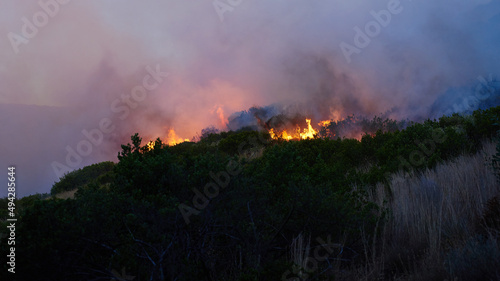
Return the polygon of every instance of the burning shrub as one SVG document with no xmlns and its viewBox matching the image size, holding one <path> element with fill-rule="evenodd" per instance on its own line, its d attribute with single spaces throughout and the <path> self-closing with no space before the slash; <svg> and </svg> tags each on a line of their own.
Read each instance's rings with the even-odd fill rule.
<svg viewBox="0 0 500 281">
<path fill-rule="evenodd" d="M 498 109 L 475 112 L 474 117 L 463 118 L 458 115 L 411 125 L 400 131 L 399 123 L 379 118 L 366 123 L 349 120 L 339 126 L 362 123 L 366 130 L 378 130 L 373 134 L 365 134 L 361 139 L 317 138 L 298 141 L 268 141 L 270 136 L 253 131 L 227 132 L 209 132 L 197 143 L 186 142 L 173 146 L 164 145 L 160 140 L 142 147 L 139 135 L 131 136 L 132 144 L 123 145 L 116 166 L 109 163 L 87 167 L 66 177 L 53 190 L 88 184 L 77 196 L 75 200 L 38 200 L 24 212 L 19 237 L 24 241 L 18 246 L 24 261 L 32 270 L 24 272 L 34 279 L 40 278 L 72 280 L 109 279 L 112 268 L 125 266 L 142 280 L 204 280 L 208 276 L 213 280 L 277 280 L 290 268 L 286 257 L 293 239 L 302 233 L 317 237 L 328 237 L 348 247 L 353 254 L 346 261 L 338 260 L 338 266 L 343 270 L 367 263 L 375 236 L 382 228 L 384 214 L 374 203 L 367 200 L 370 185 L 380 182 L 386 175 L 400 169 L 400 158 L 408 159 L 413 152 L 420 151 L 424 156 L 420 164 L 405 167 L 410 170 L 430 168 L 437 162 L 477 149 L 471 139 L 489 137 L 494 123 L 490 118 Z M 473 279 L 496 277 L 500 257 L 497 240 L 478 237 L 471 238 L 459 248 L 452 249 L 446 257 L 446 267 L 450 275 Z M 179 211 L 179 204 L 193 202 L 193 190 L 205 187 L 224 170 L 231 159 L 242 171 L 230 177 L 225 188 L 205 202 L 206 206 L 198 209 L 187 225 Z M 490 230 L 499 228 L 500 199 L 489 200 L 482 219 Z M 424 198 L 425 206 L 444 201 L 431 182 L 418 181 L 419 186 L 427 187 L 420 193 L 411 191 L 414 195 Z M 102 181 L 111 181 L 111 188 L 106 189 L 87 181 L 98 176 L 89 172 L 102 171 L 106 174 L 112 169 L 115 176 L 101 177 Z M 234 157 L 241 151 L 252 150 L 256 143 L 263 148 L 262 156 L 249 159 Z M 428 145 L 436 131 L 442 134 L 441 141 Z M 420 210 L 409 208 L 403 210 L 411 217 Z M 329 278 L 328 273 L 319 272 L 318 278 Z M 395 237 L 408 244 L 408 238 Z M 353 184 L 369 188 L 352 188 Z M 421 143 L 427 143 L 427 149 L 422 149 Z M 477 129 L 470 124 L 479 124 Z"/>
</svg>

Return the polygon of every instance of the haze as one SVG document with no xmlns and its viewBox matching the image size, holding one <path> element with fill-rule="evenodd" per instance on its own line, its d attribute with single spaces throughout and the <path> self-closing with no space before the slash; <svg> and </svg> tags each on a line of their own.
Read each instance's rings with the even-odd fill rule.
<svg viewBox="0 0 500 281">
<path fill-rule="evenodd" d="M 316 119 L 342 118 L 350 114 L 372 115 L 387 112 L 394 118 L 419 119 L 443 114 L 453 108 L 453 104 L 438 98 L 446 94 L 471 95 L 479 77 L 489 79 L 500 74 L 500 1 L 454 1 L 450 0 L 420 1 L 368 1 L 240 0 L 200 1 L 83 1 L 40 1 L 52 5 L 47 21 L 27 38 L 23 34 L 24 17 L 33 24 L 33 16 L 45 10 L 37 1 L 2 0 L 0 12 L 0 132 L 0 182 L 4 184 L 0 196 L 7 195 L 7 166 L 16 165 L 18 196 L 48 192 L 59 176 L 54 169 L 55 161 L 72 169 L 106 160 L 115 161 L 121 144 L 127 143 L 132 133 L 139 132 L 145 141 L 158 137 L 164 138 L 172 128 L 179 137 L 191 139 L 209 125 L 225 130 L 228 116 L 255 106 L 279 105 L 281 109 L 292 106 Z M 355 27 L 365 30 L 366 25 L 375 19 L 373 14 L 387 9 L 391 4 L 401 12 L 391 14 L 391 18 L 359 52 L 346 56 L 341 47 L 342 42 L 355 47 Z M 114 128 L 97 144 L 93 144 L 91 153 L 72 166 L 67 162 L 68 146 L 76 151 L 79 142 L 87 139 L 82 132 L 99 128 L 103 119 L 111 121 Z M 132 107 L 122 100 L 150 74 L 146 67 L 169 74 Z M 128 114 L 116 107 L 126 105 Z M 43 16 L 35 19 L 44 22 Z"/>
</svg>

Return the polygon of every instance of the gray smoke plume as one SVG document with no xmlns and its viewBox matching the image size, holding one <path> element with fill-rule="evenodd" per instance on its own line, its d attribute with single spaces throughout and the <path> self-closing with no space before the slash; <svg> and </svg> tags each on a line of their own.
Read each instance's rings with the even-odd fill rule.
<svg viewBox="0 0 500 281">
<path fill-rule="evenodd" d="M 18 196 L 48 191 L 57 177 L 52 165 L 55 161 L 72 169 L 104 160 L 115 160 L 121 143 L 126 143 L 134 132 L 139 132 L 145 141 L 158 137 L 166 138 L 173 128 L 179 139 L 191 138 L 211 124 L 219 129 L 235 129 L 247 126 L 264 126 L 276 116 L 291 114 L 310 118 L 314 121 L 345 118 L 351 115 L 368 117 L 390 111 L 389 118 L 411 120 L 446 114 L 458 108 L 466 111 L 481 104 L 494 105 L 497 91 L 489 90 L 490 96 L 481 100 L 475 92 L 479 76 L 490 82 L 486 89 L 498 88 L 488 78 L 499 76 L 500 18 L 500 1 L 479 0 L 475 1 L 345 0 L 318 1 L 288 0 L 264 1 L 155 1 L 151 2 L 43 0 L 39 1 L 6 1 L 0 12 L 0 102 L 1 166 L 16 165 L 18 169 Z M 154 81 L 145 77 L 158 67 L 169 76 L 146 93 L 134 92 L 145 81 L 151 85 Z M 86 153 L 83 140 L 92 143 L 92 152 L 78 160 L 67 149 Z M 6 182 L 6 173 L 0 171 L 0 182 Z M 138 99 L 129 100 L 133 92 Z M 469 107 L 462 106 L 466 97 Z M 101 140 L 97 129 L 104 133 Z M 7 195 L 4 187 L 0 196 Z M 113 130 L 105 131 L 111 123 Z"/>
</svg>

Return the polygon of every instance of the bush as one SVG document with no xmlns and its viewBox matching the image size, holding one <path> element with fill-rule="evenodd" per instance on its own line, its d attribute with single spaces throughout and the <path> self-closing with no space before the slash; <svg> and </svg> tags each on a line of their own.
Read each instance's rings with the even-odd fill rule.
<svg viewBox="0 0 500 281">
<path fill-rule="evenodd" d="M 76 189 L 87 185 L 91 183 L 104 184 L 112 182 L 112 171 L 115 164 L 109 161 L 106 161 L 88 166 L 71 172 L 64 175 L 59 181 L 55 183 L 51 189 L 51 195 L 55 195 L 62 192 Z"/>
<path fill-rule="evenodd" d="M 385 180 L 386 176 L 401 169 L 401 158 L 408 159 L 417 150 L 423 155 L 421 163 L 404 167 L 409 171 L 430 169 L 438 163 L 478 149 L 477 141 L 490 138 L 495 126 L 491 118 L 500 111 L 500 107 L 477 112 L 467 117 L 456 115 L 422 123 L 400 123 L 378 117 L 358 124 L 354 118 L 332 124 L 329 129 L 345 130 L 350 126 L 378 131 L 363 135 L 362 140 L 318 138 L 299 141 L 269 141 L 269 135 L 245 129 L 237 132 L 218 132 L 213 129 L 205 130 L 199 142 L 187 142 L 172 146 L 165 145 L 158 139 L 153 147 L 143 146 L 138 134 L 131 137 L 132 144 L 123 145 L 116 164 L 104 161 L 67 174 L 51 188 L 53 193 L 80 188 L 74 200 L 44 200 L 40 197 L 27 198 L 22 213 L 23 222 L 19 228 L 19 253 L 22 260 L 39 280 L 68 280 L 111 279 L 111 270 L 126 267 L 128 272 L 142 280 L 277 280 L 291 267 L 289 256 L 293 239 L 303 233 L 315 237 L 330 237 L 350 250 L 327 261 L 336 263 L 335 273 L 368 264 L 378 251 L 381 236 L 385 235 L 386 215 L 398 209 L 386 210 L 367 199 L 373 185 Z M 438 245 L 433 253 L 443 254 L 436 263 L 443 270 L 443 256 L 449 276 L 467 279 L 496 278 L 500 257 L 497 240 L 485 237 L 488 231 L 469 239 L 459 247 L 447 251 Z M 485 229 L 491 231 L 499 228 L 500 202 L 499 198 L 490 200 L 480 219 Z M 426 200 L 424 205 L 436 205 L 445 195 L 436 191 L 430 181 L 419 181 L 411 193 L 419 198 L 437 198 L 437 202 Z M 433 141 L 433 133 L 439 131 L 447 137 L 424 152 L 420 144 Z M 187 205 L 193 212 L 187 224 L 179 208 L 181 203 Z M 229 161 L 236 163 L 239 171 L 229 176 L 225 169 Z M 317 280 L 326 280 L 333 272 L 318 270 Z M 395 230 L 393 238 L 406 242 L 412 242 Z M 409 207 L 404 213 L 411 217 L 420 211 Z M 255 152 L 256 157 L 242 157 L 241 152 Z M 211 196 L 203 195 L 207 186 L 212 189 Z M 401 188 L 387 191 L 395 197 Z M 426 234 L 421 234 L 414 241 L 426 240 Z M 495 161 L 500 164 L 500 143 Z M 458 246 L 461 241 L 448 244 L 449 248 Z M 415 258 L 398 255 L 398 260 Z M 418 248 L 418 255 L 426 249 Z M 216 183 L 222 187 L 215 191 Z"/>
</svg>

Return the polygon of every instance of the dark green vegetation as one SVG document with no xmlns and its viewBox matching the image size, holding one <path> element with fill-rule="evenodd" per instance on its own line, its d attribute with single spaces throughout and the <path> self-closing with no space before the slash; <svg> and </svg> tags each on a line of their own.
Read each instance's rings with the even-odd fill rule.
<svg viewBox="0 0 500 281">
<path fill-rule="evenodd" d="M 104 185 L 111 182 L 112 176 L 112 171 L 114 163 L 108 161 L 84 167 L 83 169 L 79 169 L 66 174 L 60 179 L 60 181 L 54 184 L 51 190 L 51 195 L 55 195 L 62 192 L 72 190 L 76 188 L 80 188 L 88 186 L 89 184 L 93 184 Z"/>
<path fill-rule="evenodd" d="M 370 259 L 372 244 L 381 234 L 381 228 L 391 215 L 391 210 L 370 201 L 368 194 L 377 183 L 383 183 L 390 192 L 388 175 L 401 170 L 418 172 L 463 154 L 472 154 L 481 149 L 481 140 L 494 138 L 499 128 L 496 124 L 500 111 L 498 107 L 463 117 L 458 115 L 412 124 L 403 130 L 378 131 L 372 135 L 364 135 L 361 140 L 319 138 L 301 141 L 270 140 L 268 134 L 251 131 L 227 132 L 206 135 L 197 143 L 187 142 L 170 147 L 157 140 L 153 149 L 149 150 L 138 135 L 131 136 L 131 144 L 123 145 L 116 164 L 108 162 L 93 165 L 68 174 L 52 187 L 52 194 L 79 188 L 74 199 L 43 199 L 38 194 L 16 201 L 20 206 L 16 233 L 17 279 L 25 280 L 111 280 L 124 269 L 137 280 L 293 280 L 299 270 L 292 263 L 297 259 L 295 239 L 301 234 L 310 239 L 311 255 L 322 240 L 335 244 L 335 252 L 320 251 L 328 257 L 316 261 L 317 268 L 308 271 L 309 280 L 335 280 L 337 273 L 362 265 Z M 492 201 L 487 223 L 498 223 L 497 202 Z M 181 206 L 192 208 L 188 225 L 181 212 Z M 2 256 L 8 251 L 4 238 L 1 243 Z M 2 198 L 0 212 L 5 212 L 7 200 Z M 218 188 L 205 190 L 208 183 L 219 184 Z M 393 275 L 404 274 L 405 269 L 394 269 Z M 213 198 L 204 200 L 200 193 L 208 193 Z M 2 275 L 6 273 L 6 264 L 2 263 Z M 461 255 L 459 249 L 449 255 Z M 382 121 L 385 125 L 397 123 Z"/>
</svg>

